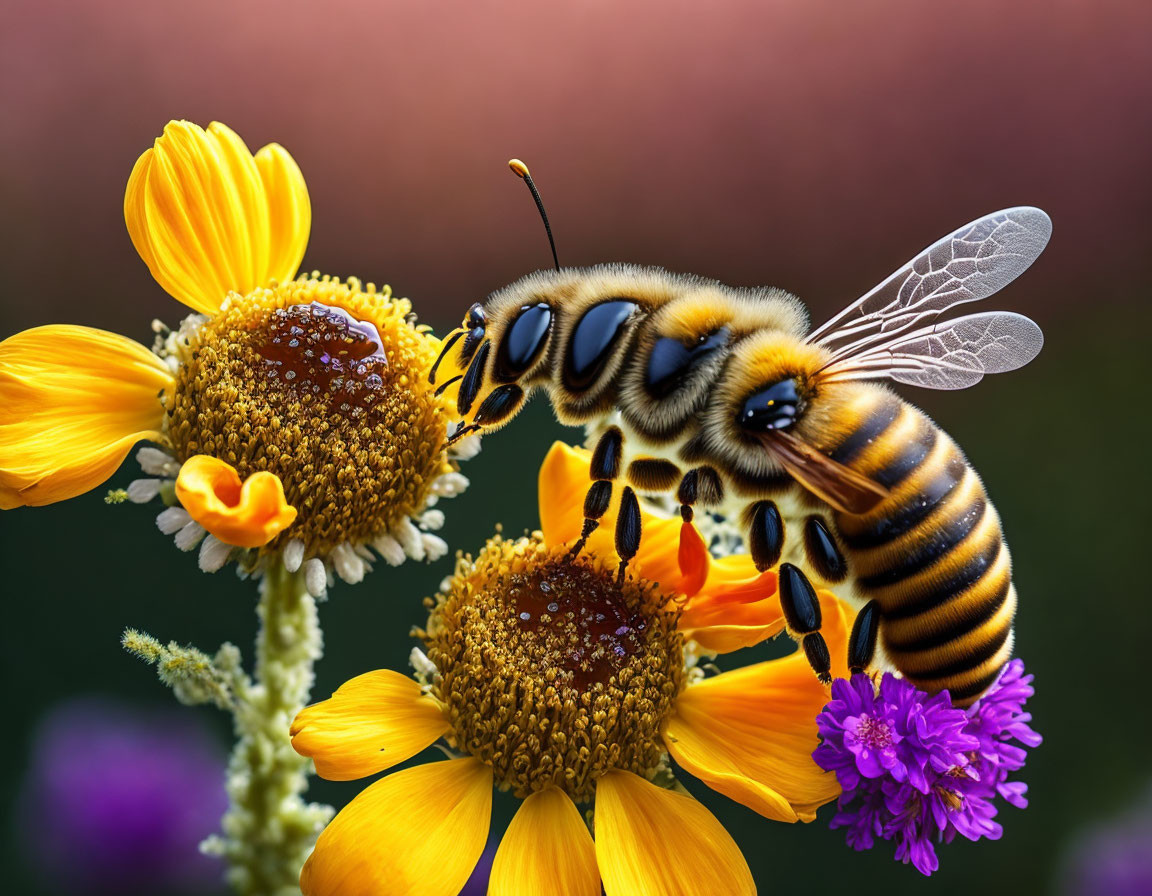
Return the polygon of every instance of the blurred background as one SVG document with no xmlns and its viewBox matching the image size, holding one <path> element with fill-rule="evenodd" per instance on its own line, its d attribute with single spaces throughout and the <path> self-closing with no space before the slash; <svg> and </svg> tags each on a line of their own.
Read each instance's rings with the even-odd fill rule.
<svg viewBox="0 0 1152 896">
<path fill-rule="evenodd" d="M 313 197 L 313 232 L 304 267 L 389 283 L 442 332 L 474 301 L 551 259 L 532 202 L 504 165 L 514 155 L 530 164 L 550 210 L 562 264 L 635 261 L 745 284 L 781 285 L 805 299 L 819 323 L 938 237 L 985 212 L 1019 203 L 1042 206 L 1056 223 L 1049 250 L 993 306 L 1028 313 L 1044 327 L 1048 345 L 1032 366 L 957 394 L 906 391 L 963 445 L 998 505 L 1013 549 L 1020 598 L 1017 650 L 1036 677 L 1035 726 L 1046 738 L 1025 769 L 1032 807 L 1001 810 L 1004 840 L 942 848 L 940 871 L 928 882 L 882 847 L 857 855 L 821 819 L 809 826 L 774 825 L 690 782 L 741 843 L 763 892 L 792 883 L 809 892 L 1107 892 L 1104 844 L 1121 843 L 1121 861 L 1150 862 L 1150 717 L 1143 685 L 1152 627 L 1147 581 L 1152 233 L 1152 6 L 1142 0 L 969 0 L 961 5 L 879 0 L 865 4 L 792 0 L 714 0 L 705 6 L 664 0 L 590 0 L 536 7 L 508 0 L 471 3 L 261 0 L 183 4 L 4 0 L 0 56 L 0 338 L 37 324 L 73 321 L 149 340 L 153 317 L 176 323 L 185 311 L 155 284 L 131 247 L 122 220 L 122 192 L 133 162 L 171 118 L 227 122 L 254 148 L 277 140 L 298 159 Z M 179 708 L 149 670 L 117 647 L 126 624 L 213 651 L 223 639 L 247 645 L 255 634 L 254 589 L 227 571 L 206 577 L 153 526 L 155 507 L 106 506 L 101 489 L 72 502 L 0 515 L 0 565 L 4 607 L 0 652 L 6 703 L 0 786 L 5 877 L 20 894 L 221 892 L 212 868 L 149 873 L 143 886 L 103 868 L 78 877 L 89 847 L 69 822 L 112 798 L 92 787 L 143 742 L 173 757 L 114 819 L 146 815 L 182 844 L 210 831 L 185 829 L 188 818 L 214 817 L 211 763 L 222 763 L 230 739 L 225 719 L 207 708 Z M 317 697 L 366 669 L 403 665 L 421 603 L 451 566 L 377 569 L 361 587 L 337 586 L 321 609 L 329 653 L 318 666 Z M 445 505 L 451 547 L 474 551 L 499 521 L 513 534 L 537 524 L 535 499 L 519 478 L 563 431 L 540 398 L 465 468 L 473 488 Z M 115 847 L 155 857 L 160 847 L 108 824 L 91 826 Z M 313 796 L 342 806 L 360 786 L 317 783 Z M 136 733 L 135 747 L 109 748 L 107 730 Z M 494 837 L 511 814 L 512 801 L 498 800 Z M 109 485 L 124 486 L 138 474 L 130 462 Z"/>
</svg>

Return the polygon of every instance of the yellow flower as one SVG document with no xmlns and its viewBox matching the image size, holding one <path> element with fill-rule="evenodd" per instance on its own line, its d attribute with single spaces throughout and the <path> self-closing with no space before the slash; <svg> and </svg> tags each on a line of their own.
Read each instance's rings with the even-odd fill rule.
<svg viewBox="0 0 1152 896">
<path fill-rule="evenodd" d="M 444 519 L 431 505 L 467 486 L 454 460 L 476 450 L 475 440 L 449 456 L 442 449 L 453 414 L 448 397 L 436 395 L 426 380 L 441 343 L 414 320 L 409 302 L 356 280 L 296 275 L 309 237 L 311 210 L 304 179 L 289 153 L 274 143 L 253 154 L 225 125 L 172 122 L 135 164 L 125 193 L 124 214 L 132 242 L 160 286 L 194 311 L 174 332 L 158 324 L 152 350 L 119 335 L 79 326 L 44 326 L 16 334 L 0 343 L 0 509 L 57 502 L 93 489 L 111 476 L 138 440 L 154 442 L 137 456 L 149 478 L 132 482 L 127 496 L 140 503 L 161 495 L 169 505 L 157 522 L 185 550 L 200 544 L 200 566 L 213 571 L 233 556 L 252 568 L 274 554 L 294 573 L 304 564 L 310 592 L 322 592 L 332 569 L 348 582 L 361 579 L 377 551 L 390 563 L 443 556 L 446 544 L 431 533 Z"/>
<path fill-rule="evenodd" d="M 323 832 L 300 878 L 305 896 L 453 896 L 469 876 L 487 840 L 493 786 L 523 800 L 495 855 L 489 892 L 495 896 L 597 896 L 602 883 L 607 896 L 755 893 L 749 868 L 736 844 L 712 814 L 674 782 L 668 757 L 708 785 L 774 820 L 807 822 L 840 788 L 810 757 L 818 742 L 814 719 L 829 698 L 802 653 L 708 677 L 694 665 L 688 640 L 719 653 L 762 640 L 784 628 L 773 573 L 758 574 L 748 556 L 705 559 L 700 590 L 688 599 L 682 589 L 702 573 L 680 559 L 678 522 L 644 516 L 641 548 L 622 581 L 610 546 L 615 506 L 578 558 L 566 546 L 579 532 L 588 465 L 587 452 L 555 445 L 540 470 L 541 533 L 514 541 L 493 538 L 475 560 L 463 560 L 434 603 L 423 637 L 428 653 L 413 652 L 422 684 L 389 669 L 370 672 L 344 683 L 330 699 L 301 710 L 292 726 L 293 744 L 329 780 L 351 780 L 391 769 L 443 737 L 455 758 L 399 770 L 373 783 L 343 809 Z M 847 611 L 831 594 L 820 595 L 834 675 L 844 676 Z M 577 806 L 589 803 L 594 836 Z"/>
</svg>

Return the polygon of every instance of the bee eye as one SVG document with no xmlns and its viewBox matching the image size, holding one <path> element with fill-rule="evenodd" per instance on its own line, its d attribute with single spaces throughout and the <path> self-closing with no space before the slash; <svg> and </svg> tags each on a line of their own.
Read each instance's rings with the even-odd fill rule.
<svg viewBox="0 0 1152 896">
<path fill-rule="evenodd" d="M 499 346 L 496 364 L 497 376 L 510 381 L 515 380 L 531 367 L 542 351 L 548 339 L 552 318 L 552 311 L 548 303 L 540 303 L 522 306 L 507 328 Z"/>
<path fill-rule="evenodd" d="M 467 329 L 482 328 L 486 326 L 487 321 L 485 312 L 481 303 L 474 303 L 469 309 L 465 321 Z"/>
<path fill-rule="evenodd" d="M 799 398 L 794 379 L 786 379 L 771 385 L 753 394 L 746 399 L 737 417 L 737 423 L 743 428 L 752 432 L 764 432 L 786 428 L 794 422 L 797 416 Z"/>
<path fill-rule="evenodd" d="M 704 362 L 718 350 L 727 346 L 731 331 L 725 326 L 711 332 L 700 335 L 691 347 L 685 346 L 681 340 L 670 337 L 661 337 L 654 343 L 649 357 L 645 382 L 649 392 L 656 398 L 665 398 L 677 389 L 689 374 L 700 364 Z"/>
</svg>

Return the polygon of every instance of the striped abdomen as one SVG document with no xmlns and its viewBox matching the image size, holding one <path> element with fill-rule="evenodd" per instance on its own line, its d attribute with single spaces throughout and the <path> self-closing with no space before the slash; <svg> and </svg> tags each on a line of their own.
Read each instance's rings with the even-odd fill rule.
<svg viewBox="0 0 1152 896">
<path fill-rule="evenodd" d="M 865 405 L 854 429 L 829 456 L 865 474 L 890 489 L 889 497 L 862 517 L 837 513 L 835 520 L 854 571 L 861 598 L 877 600 L 881 610 L 880 641 L 893 664 L 915 685 L 932 692 L 948 688 L 955 704 L 968 705 L 991 685 L 1010 655 L 1016 597 L 1011 578 L 1010 559 L 997 514 L 976 475 L 953 440 L 922 413 L 886 391 L 877 390 L 860 396 Z"/>
</svg>

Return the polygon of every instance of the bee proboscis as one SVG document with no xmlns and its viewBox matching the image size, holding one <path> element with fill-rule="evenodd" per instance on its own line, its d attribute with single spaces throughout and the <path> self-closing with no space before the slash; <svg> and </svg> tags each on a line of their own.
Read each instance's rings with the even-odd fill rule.
<svg viewBox="0 0 1152 896">
<path fill-rule="evenodd" d="M 545 390 L 561 423 L 596 428 L 584 539 L 595 529 L 615 487 L 621 485 L 617 540 L 623 568 L 639 545 L 637 494 L 674 495 L 687 527 L 698 507 L 744 523 L 748 549 L 760 571 L 776 570 L 788 632 L 801 643 L 817 674 L 827 680 L 830 667 L 814 585 L 834 588 L 860 608 L 849 643 L 849 667 L 858 672 L 886 662 L 927 692 L 948 689 L 957 706 L 972 703 L 992 684 L 1011 653 L 1016 594 L 999 517 L 974 470 L 952 438 L 882 381 L 940 389 L 967 389 L 987 374 L 1013 370 L 1033 360 L 1044 342 L 1039 326 L 1022 315 L 997 310 L 938 320 L 947 310 L 990 296 L 1010 283 L 1038 257 L 1050 237 L 1051 221 L 1039 208 L 1016 207 L 986 215 L 939 240 L 823 325 L 807 333 L 807 312 L 796 298 L 777 288 L 732 288 L 716 281 L 625 263 L 531 273 L 472 306 L 460 327 L 448 336 L 441 359 L 456 367 L 457 408 L 465 421 L 452 437 L 496 429 L 513 418 L 533 390 Z"/>
</svg>

